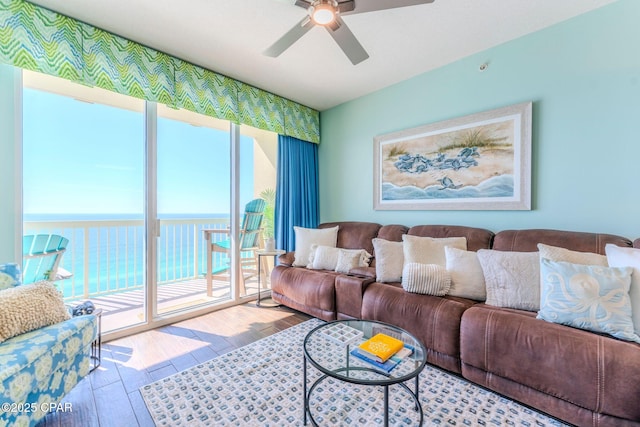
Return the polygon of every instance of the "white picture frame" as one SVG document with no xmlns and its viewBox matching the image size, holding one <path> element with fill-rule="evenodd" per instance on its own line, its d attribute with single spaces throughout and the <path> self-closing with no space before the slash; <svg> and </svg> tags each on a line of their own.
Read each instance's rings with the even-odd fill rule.
<svg viewBox="0 0 640 427">
<path fill-rule="evenodd" d="M 531 210 L 531 147 L 532 101 L 518 104 L 374 137 L 374 210 Z"/>
</svg>

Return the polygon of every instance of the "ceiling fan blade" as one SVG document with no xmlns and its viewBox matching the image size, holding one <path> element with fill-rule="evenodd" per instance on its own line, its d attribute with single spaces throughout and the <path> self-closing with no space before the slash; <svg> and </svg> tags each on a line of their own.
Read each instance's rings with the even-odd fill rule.
<svg viewBox="0 0 640 427">
<path fill-rule="evenodd" d="M 326 27 L 327 30 L 352 63 L 354 66 L 370 57 L 368 54 L 342 19 L 338 16 L 336 19 L 336 25 Z"/>
<path fill-rule="evenodd" d="M 343 13 L 341 10 L 341 14 L 345 15 L 370 12 L 381 10 L 405 7 L 433 3 L 435 0 L 354 0 L 355 4 L 355 8 L 350 11 L 345 10 Z"/>
<path fill-rule="evenodd" d="M 303 0 L 276 0 L 282 3 L 285 3 L 305 8 L 306 9 L 310 7 L 311 5 L 311 1 Z"/>
<path fill-rule="evenodd" d="M 276 57 L 283 53 L 287 49 L 310 30 L 314 25 L 312 21 L 307 17 L 306 17 L 290 30 L 286 33 L 272 45 L 264 51 L 264 55 L 272 57 Z"/>
</svg>

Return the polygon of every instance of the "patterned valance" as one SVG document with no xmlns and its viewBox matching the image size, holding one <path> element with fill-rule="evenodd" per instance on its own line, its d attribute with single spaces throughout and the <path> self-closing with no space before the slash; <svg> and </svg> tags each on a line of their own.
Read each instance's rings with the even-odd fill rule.
<svg viewBox="0 0 640 427">
<path fill-rule="evenodd" d="M 185 109 L 210 116 L 275 132 L 311 142 L 319 143 L 319 113 L 315 110 L 263 90 L 197 66 L 84 23 L 22 0 L 0 0 L 0 62 L 143 99 Z"/>
</svg>

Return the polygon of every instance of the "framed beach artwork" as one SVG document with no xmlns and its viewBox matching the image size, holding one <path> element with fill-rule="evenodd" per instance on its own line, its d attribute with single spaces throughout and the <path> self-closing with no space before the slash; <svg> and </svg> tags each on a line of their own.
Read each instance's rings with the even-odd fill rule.
<svg viewBox="0 0 640 427">
<path fill-rule="evenodd" d="M 532 103 L 528 102 L 410 129 L 374 137 L 374 210 L 531 210 L 531 125 Z"/>
</svg>

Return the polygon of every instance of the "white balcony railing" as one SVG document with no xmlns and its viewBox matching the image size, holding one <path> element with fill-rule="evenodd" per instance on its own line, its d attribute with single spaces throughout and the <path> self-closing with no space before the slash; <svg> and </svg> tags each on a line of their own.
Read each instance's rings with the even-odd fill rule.
<svg viewBox="0 0 640 427">
<path fill-rule="evenodd" d="M 67 220 L 63 221 L 24 222 L 24 234 L 60 234 L 69 239 L 68 247 L 62 258 L 61 267 L 73 273 L 72 277 L 58 282 L 60 288 L 66 300 L 83 299 L 142 288 L 145 281 L 145 228 L 143 220 Z M 206 269 L 206 249 L 203 230 L 208 228 L 223 229 L 228 227 L 229 217 L 225 218 L 166 219 L 160 220 L 161 233 L 158 242 L 158 284 L 168 283 L 202 277 Z M 224 261 L 224 254 L 215 254 L 214 266 Z M 226 235 L 220 234 L 217 239 L 224 239 Z"/>
</svg>

